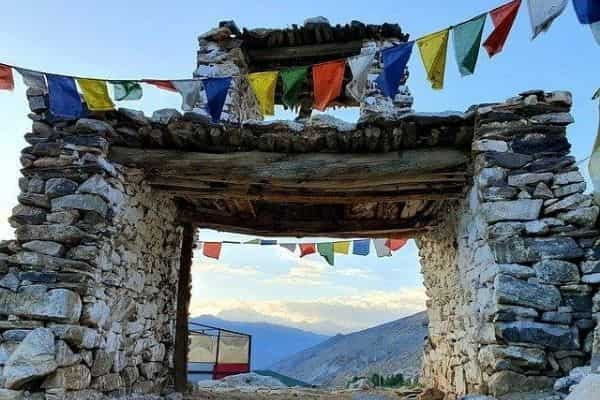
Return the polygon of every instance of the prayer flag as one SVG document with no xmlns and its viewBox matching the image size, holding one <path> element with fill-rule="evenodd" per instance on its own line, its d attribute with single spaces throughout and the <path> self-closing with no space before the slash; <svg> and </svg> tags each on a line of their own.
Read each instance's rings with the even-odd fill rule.
<svg viewBox="0 0 600 400">
<path fill-rule="evenodd" d="M 222 245 L 220 242 L 204 242 L 203 249 L 203 255 L 210 258 L 219 259 L 221 251 Z"/>
<path fill-rule="evenodd" d="M 568 4 L 568 0 L 528 0 L 529 11 L 533 34 L 531 38 L 535 38 L 539 34 L 548 30 L 555 19 L 562 14 Z"/>
<path fill-rule="evenodd" d="M 173 85 L 172 81 L 166 80 L 154 80 L 144 79 L 143 82 L 146 83 L 150 84 L 159 88 L 165 90 L 173 92 L 176 92 L 177 90 Z"/>
<path fill-rule="evenodd" d="M 268 71 L 266 72 L 261 72 L 249 74 L 247 77 L 251 87 L 253 90 L 259 105 L 260 110 L 262 115 L 274 115 L 274 109 L 275 91 L 277 83 L 278 71 Z"/>
<path fill-rule="evenodd" d="M 77 78 L 77 82 L 81 88 L 83 97 L 89 110 L 94 111 L 106 111 L 114 109 L 114 105 L 109 96 L 106 82 L 101 80 Z"/>
<path fill-rule="evenodd" d="M 481 44 L 482 36 L 487 14 L 483 14 L 479 16 L 453 27 L 453 40 L 456 59 L 461 75 L 465 76 L 473 74 L 475 69 Z"/>
<path fill-rule="evenodd" d="M 319 253 L 329 264 L 333 266 L 334 264 L 334 245 L 331 241 L 330 243 L 321 243 L 317 244 L 318 251 Z"/>
<path fill-rule="evenodd" d="M 597 0 L 573 0 L 573 3 L 576 13 L 581 24 L 591 24 L 600 21 L 600 2 Z"/>
<path fill-rule="evenodd" d="M 431 83 L 433 89 L 443 89 L 446 61 L 447 49 L 449 34 L 449 29 L 447 29 L 442 31 L 431 34 L 417 40 L 417 44 L 420 50 L 421 56 L 427 75 L 428 79 Z"/>
<path fill-rule="evenodd" d="M 41 90 L 45 93 L 48 91 L 46 81 L 43 73 L 24 69 L 16 68 L 17 72 L 21 75 L 24 85 L 29 88 L 33 88 Z"/>
<path fill-rule="evenodd" d="M 370 240 L 371 239 L 367 239 L 363 240 L 357 240 L 353 241 L 353 254 L 356 255 L 360 255 L 365 256 L 369 254 Z"/>
<path fill-rule="evenodd" d="M 82 114 L 84 109 L 76 85 L 75 80 L 71 77 L 50 74 L 46 74 L 46 78 L 48 86 L 49 100 L 49 109 L 51 114 L 57 117 L 69 119 L 79 118 Z"/>
<path fill-rule="evenodd" d="M 368 73 L 375 57 L 375 53 L 371 53 L 348 58 L 347 61 L 352 73 L 352 79 L 346 86 L 346 90 L 356 101 L 360 102 L 364 95 L 367 87 Z"/>
<path fill-rule="evenodd" d="M 231 77 L 218 77 L 216 78 L 208 78 L 202 81 L 206 92 L 207 100 L 206 107 L 208 112 L 211 116 L 213 123 L 219 123 L 221 115 L 232 79 Z"/>
<path fill-rule="evenodd" d="M 598 22 L 590 25 L 593 35 L 597 43 L 600 45 L 600 22 Z"/>
<path fill-rule="evenodd" d="M 406 67 L 412 53 L 414 45 L 414 41 L 412 41 L 382 50 L 381 53 L 384 66 L 383 71 L 376 80 L 377 85 L 383 91 L 384 95 L 393 99 L 399 91 L 400 84 L 405 75 Z"/>
<path fill-rule="evenodd" d="M 296 106 L 299 102 L 299 96 L 307 78 L 308 71 L 308 67 L 296 67 L 287 69 L 281 71 L 281 76 L 283 87 L 282 101 L 286 106 L 291 107 Z"/>
<path fill-rule="evenodd" d="M 334 242 L 333 247 L 335 253 L 343 254 L 347 254 L 349 253 L 350 241 L 345 241 L 341 242 Z"/>
<path fill-rule="evenodd" d="M 307 244 L 299 244 L 300 249 L 301 253 L 300 257 L 303 257 L 307 255 L 312 254 L 316 252 L 315 244 L 313 243 L 309 243 Z"/>
<path fill-rule="evenodd" d="M 341 92 L 345 69 L 345 60 L 339 60 L 313 65 L 313 86 L 315 102 L 314 106 L 317 110 L 324 111 L 333 100 L 340 96 Z"/>
<path fill-rule="evenodd" d="M 273 245 L 277 245 L 277 240 L 261 240 L 260 243 L 260 245 L 264 246 Z"/>
<path fill-rule="evenodd" d="M 14 88 L 14 80 L 12 70 L 12 68 L 8 66 L 1 64 L 0 65 L 0 90 L 13 90 Z"/>
<path fill-rule="evenodd" d="M 386 246 L 387 239 L 374 239 L 373 241 L 377 256 L 380 257 L 386 257 L 391 256 L 391 252 L 390 248 Z"/>
<path fill-rule="evenodd" d="M 390 250 L 395 251 L 399 250 L 401 248 L 406 244 L 408 240 L 406 239 L 388 239 L 385 244 Z"/>
<path fill-rule="evenodd" d="M 137 82 L 133 81 L 114 81 L 110 82 L 113 87 L 113 91 L 114 97 L 116 101 L 128 101 L 139 100 L 142 98 L 143 92 L 141 85 Z"/>
<path fill-rule="evenodd" d="M 599 204 L 600 202 L 600 120 L 596 138 L 591 156 L 589 161 L 588 168 L 590 177 L 592 181 L 593 187 L 593 191 L 594 203 Z M 597 100 L 600 96 L 600 89 L 598 89 L 592 98 Z M 600 101 L 599 103 L 599 115 L 600 113 Z"/>
<path fill-rule="evenodd" d="M 186 80 L 171 81 L 172 84 L 182 97 L 182 110 L 187 111 L 192 111 L 196 105 L 200 102 L 201 98 L 202 85 L 202 81 L 199 79 L 192 79 Z"/>
<path fill-rule="evenodd" d="M 296 249 L 296 244 L 294 243 L 283 243 L 279 245 L 281 246 L 281 247 L 286 249 L 291 252 L 294 253 Z"/>
<path fill-rule="evenodd" d="M 257 245 L 261 243 L 260 239 L 254 239 L 250 240 L 244 243 L 247 244 L 257 244 Z"/>
<path fill-rule="evenodd" d="M 491 17 L 495 28 L 486 40 L 483 45 L 486 49 L 490 57 L 491 57 L 501 52 L 511 30 L 519 10 L 521 4 L 521 0 L 514 0 L 490 12 Z"/>
</svg>

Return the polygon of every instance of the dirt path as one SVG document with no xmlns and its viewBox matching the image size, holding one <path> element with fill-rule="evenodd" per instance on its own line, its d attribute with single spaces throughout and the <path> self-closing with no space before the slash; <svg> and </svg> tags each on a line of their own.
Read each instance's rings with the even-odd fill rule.
<svg viewBox="0 0 600 400">
<path fill-rule="evenodd" d="M 290 399 L 315 400 L 416 400 L 419 390 L 402 389 L 396 390 L 332 390 L 310 389 L 261 389 L 249 392 L 240 391 L 239 389 L 222 390 L 197 390 L 196 392 L 185 397 L 185 400 L 286 400 Z"/>
</svg>

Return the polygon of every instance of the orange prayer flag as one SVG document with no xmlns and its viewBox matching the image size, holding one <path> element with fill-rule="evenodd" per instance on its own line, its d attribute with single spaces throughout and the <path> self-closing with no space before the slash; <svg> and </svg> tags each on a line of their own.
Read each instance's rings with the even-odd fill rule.
<svg viewBox="0 0 600 400">
<path fill-rule="evenodd" d="M 222 245 L 222 243 L 218 242 L 204 242 L 203 247 L 203 255 L 210 258 L 219 259 Z"/>
<path fill-rule="evenodd" d="M 315 102 L 314 107 L 323 112 L 333 100 L 340 96 L 342 90 L 342 86 L 346 63 L 345 59 L 318 64 L 313 66 L 313 83 Z"/>
<path fill-rule="evenodd" d="M 309 243 L 307 244 L 299 244 L 299 245 L 301 252 L 300 257 L 303 257 L 307 255 L 312 254 L 316 252 L 316 248 L 314 243 Z"/>
<path fill-rule="evenodd" d="M 177 90 L 171 81 L 167 80 L 152 80 L 146 79 L 142 82 L 147 83 L 153 85 L 161 89 L 174 92 L 177 92 Z"/>
<path fill-rule="evenodd" d="M 12 68 L 8 66 L 0 64 L 0 90 L 13 90 L 14 88 L 14 81 L 13 77 Z"/>
<path fill-rule="evenodd" d="M 491 57 L 501 52 L 511 30 L 519 10 L 521 4 L 521 0 L 514 0 L 489 12 L 495 28 L 483 44 L 489 55 Z"/>
<path fill-rule="evenodd" d="M 385 244 L 390 250 L 394 251 L 398 250 L 404 246 L 407 243 L 408 239 L 388 239 Z"/>
</svg>

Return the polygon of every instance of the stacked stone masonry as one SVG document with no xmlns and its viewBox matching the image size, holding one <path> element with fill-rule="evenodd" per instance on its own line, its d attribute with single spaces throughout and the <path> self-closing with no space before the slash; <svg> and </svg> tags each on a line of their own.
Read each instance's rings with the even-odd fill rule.
<svg viewBox="0 0 600 400">
<path fill-rule="evenodd" d="M 441 231 L 419 239 L 421 261 L 429 302 L 430 333 L 424 355 L 424 383 L 454 396 L 479 393 L 501 396 L 514 391 L 533 391 L 552 388 L 554 381 L 574 368 L 589 363 L 594 345 L 594 330 L 600 309 L 600 254 L 595 243 L 598 238 L 596 223 L 599 210 L 585 190 L 586 184 L 569 152 L 570 146 L 566 137 L 566 126 L 573 121 L 569 113 L 571 99 L 568 93 L 545 93 L 536 91 L 525 93 L 502 104 L 478 108 L 473 146 L 474 166 L 473 183 L 465 199 L 448 213 L 450 217 Z"/>
</svg>

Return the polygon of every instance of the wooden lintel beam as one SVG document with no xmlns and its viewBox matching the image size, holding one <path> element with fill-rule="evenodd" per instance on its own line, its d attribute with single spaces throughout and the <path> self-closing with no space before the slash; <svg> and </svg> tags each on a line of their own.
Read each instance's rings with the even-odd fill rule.
<svg viewBox="0 0 600 400">
<path fill-rule="evenodd" d="M 279 186 L 311 188 L 336 188 L 343 190 L 350 188 L 391 184 L 402 182 L 428 182 L 426 176 L 438 177 L 444 182 L 444 173 L 448 173 L 458 181 L 463 180 L 470 157 L 463 151 L 452 148 L 440 148 L 409 150 L 377 154 L 355 154 L 321 153 L 299 154 L 257 152 L 259 151 L 216 154 L 167 150 L 155 150 L 113 147 L 109 156 L 112 161 L 129 167 L 143 169 L 148 176 L 173 177 L 181 179 L 194 179 L 213 182 L 223 182 L 241 184 L 267 184 Z M 462 177 L 455 174 L 462 173 Z"/>
<path fill-rule="evenodd" d="M 293 60 L 299 60 L 305 58 L 317 58 L 329 57 L 342 58 L 360 53 L 362 46 L 362 41 L 350 41 L 352 42 L 329 43 L 313 45 L 295 46 L 261 49 L 247 49 L 246 52 L 252 63 L 270 63 Z"/>
</svg>

